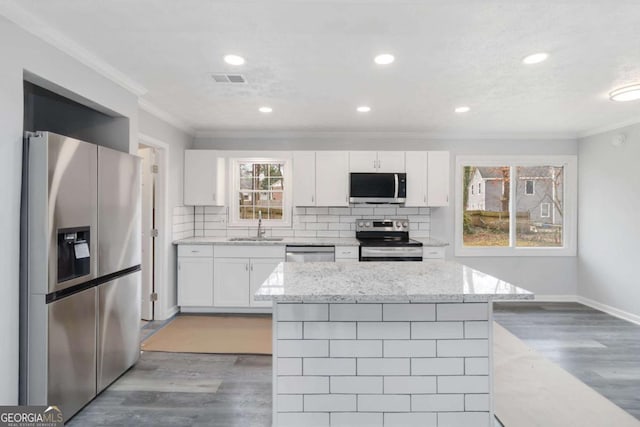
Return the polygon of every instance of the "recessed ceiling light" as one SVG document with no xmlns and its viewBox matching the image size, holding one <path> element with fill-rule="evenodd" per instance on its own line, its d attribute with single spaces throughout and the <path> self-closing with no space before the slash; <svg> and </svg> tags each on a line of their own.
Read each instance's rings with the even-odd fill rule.
<svg viewBox="0 0 640 427">
<path fill-rule="evenodd" d="M 631 101 L 640 99 L 640 84 L 631 85 L 616 89 L 609 94 L 611 100 L 621 102 Z"/>
<path fill-rule="evenodd" d="M 394 62 L 395 58 L 393 55 L 386 53 L 378 55 L 374 58 L 374 62 L 377 64 L 382 65 L 386 65 L 390 64 Z"/>
<path fill-rule="evenodd" d="M 465 113 L 470 111 L 470 107 L 468 106 L 460 106 L 458 107 L 457 107 L 453 110 L 457 113 Z"/>
<path fill-rule="evenodd" d="M 541 52 L 533 54 L 527 56 L 522 59 L 522 62 L 527 65 L 530 65 L 539 63 L 544 61 L 548 58 L 549 54 L 544 52 Z"/>
<path fill-rule="evenodd" d="M 371 112 L 371 108 L 368 106 L 358 106 L 356 110 L 361 113 Z"/>
<path fill-rule="evenodd" d="M 274 110 L 272 108 L 267 106 L 262 106 L 264 107 L 260 107 L 259 110 L 262 113 L 270 113 Z"/>
<path fill-rule="evenodd" d="M 231 55 L 227 55 L 223 58 L 225 62 L 231 65 L 242 65 L 245 63 L 245 59 L 241 56 L 235 55 L 229 54 Z"/>
</svg>

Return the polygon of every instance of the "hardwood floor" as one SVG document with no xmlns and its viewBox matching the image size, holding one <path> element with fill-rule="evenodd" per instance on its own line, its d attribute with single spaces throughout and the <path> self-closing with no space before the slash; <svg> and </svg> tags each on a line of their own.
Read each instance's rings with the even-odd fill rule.
<svg viewBox="0 0 640 427">
<path fill-rule="evenodd" d="M 568 303 L 516 302 L 518 303 L 495 303 L 494 308 L 494 319 L 500 324 L 537 351 L 640 420 L 640 326 L 633 324 L 580 304 Z"/>
</svg>

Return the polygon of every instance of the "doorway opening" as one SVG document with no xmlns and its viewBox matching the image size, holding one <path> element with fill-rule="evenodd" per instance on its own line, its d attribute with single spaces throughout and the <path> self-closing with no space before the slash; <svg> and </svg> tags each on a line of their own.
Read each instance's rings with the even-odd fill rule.
<svg viewBox="0 0 640 427">
<path fill-rule="evenodd" d="M 155 267 L 156 263 L 156 239 L 158 235 L 157 212 L 156 205 L 157 201 L 156 190 L 157 192 L 156 177 L 158 170 L 155 147 L 139 144 L 138 155 L 142 158 L 141 175 L 141 219 L 142 241 L 141 256 L 142 260 L 141 299 L 141 321 L 154 321 L 155 301 L 157 300 Z"/>
</svg>

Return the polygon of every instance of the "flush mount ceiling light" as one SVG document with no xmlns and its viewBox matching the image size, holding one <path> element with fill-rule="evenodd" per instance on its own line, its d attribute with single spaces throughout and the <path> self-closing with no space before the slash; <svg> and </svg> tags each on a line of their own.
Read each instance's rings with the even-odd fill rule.
<svg viewBox="0 0 640 427">
<path fill-rule="evenodd" d="M 272 108 L 267 106 L 262 106 L 264 107 L 260 107 L 259 110 L 262 113 L 270 113 L 274 110 Z"/>
<path fill-rule="evenodd" d="M 230 54 L 223 57 L 224 61 L 229 64 L 239 66 L 237 65 L 242 65 L 245 63 L 245 59 L 243 57 L 236 55 Z"/>
<path fill-rule="evenodd" d="M 522 59 L 523 64 L 530 65 L 540 63 L 548 59 L 549 55 L 549 54 L 544 52 L 541 52 L 533 54 L 527 56 Z"/>
<path fill-rule="evenodd" d="M 366 113 L 371 111 L 371 108 L 368 106 L 358 106 L 356 110 L 361 113 Z"/>
<path fill-rule="evenodd" d="M 470 111 L 470 107 L 468 106 L 459 106 L 454 109 L 455 113 L 465 113 Z"/>
<path fill-rule="evenodd" d="M 385 54 L 381 54 L 377 55 L 374 59 L 374 62 L 379 65 L 386 65 L 390 64 L 394 62 L 395 58 L 393 55 L 386 53 Z"/>
<path fill-rule="evenodd" d="M 623 102 L 636 100 L 640 99 L 640 84 L 635 84 L 619 88 L 611 92 L 610 92 L 609 96 L 612 101 Z"/>
</svg>

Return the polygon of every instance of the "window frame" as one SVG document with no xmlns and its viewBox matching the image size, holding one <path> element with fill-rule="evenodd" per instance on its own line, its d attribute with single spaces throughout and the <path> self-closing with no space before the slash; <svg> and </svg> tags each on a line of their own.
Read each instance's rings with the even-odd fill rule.
<svg viewBox="0 0 640 427">
<path fill-rule="evenodd" d="M 543 218 L 551 218 L 551 203 L 547 202 L 542 202 L 540 205 L 541 210 L 540 211 L 540 217 Z M 543 207 L 546 207 L 546 216 L 544 213 Z"/>
<path fill-rule="evenodd" d="M 531 179 L 525 179 L 525 190 L 524 194 L 527 195 L 535 195 L 535 189 L 536 185 L 535 180 Z M 527 188 L 528 182 L 531 182 L 531 190 L 533 190 L 529 193 Z"/>
<path fill-rule="evenodd" d="M 292 193 L 291 189 L 292 173 L 292 163 L 291 158 L 284 156 L 271 157 L 253 156 L 242 157 L 236 156 L 229 158 L 229 170 L 231 186 L 229 194 L 229 212 L 228 227 L 237 227 L 252 228 L 258 226 L 258 219 L 248 220 L 239 218 L 239 201 L 237 196 L 240 191 L 240 164 L 249 162 L 254 163 L 283 163 L 283 181 L 284 187 L 283 192 L 282 215 L 282 219 L 277 220 L 271 219 L 262 219 L 262 226 L 272 228 L 291 228 L 292 224 Z"/>
<path fill-rule="evenodd" d="M 455 241 L 454 248 L 455 256 L 466 257 L 505 256 L 577 256 L 577 246 L 577 156 L 573 155 L 498 155 L 494 156 L 480 155 L 458 155 L 456 159 L 455 175 L 454 230 Z M 463 170 L 464 166 L 489 167 L 509 166 L 512 183 L 517 181 L 516 170 L 517 166 L 540 166 L 543 165 L 564 166 L 564 177 L 563 202 L 564 206 L 563 225 L 563 247 L 515 247 L 516 215 L 510 215 L 510 247 L 466 247 L 463 243 L 463 220 L 464 202 L 463 191 Z M 513 212 L 516 202 L 516 185 L 510 185 L 509 211 Z"/>
</svg>

